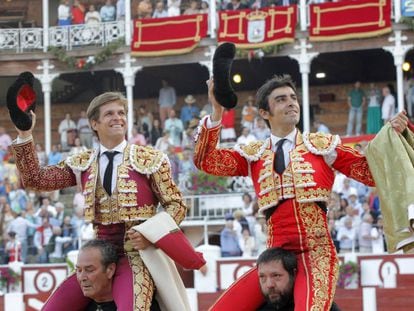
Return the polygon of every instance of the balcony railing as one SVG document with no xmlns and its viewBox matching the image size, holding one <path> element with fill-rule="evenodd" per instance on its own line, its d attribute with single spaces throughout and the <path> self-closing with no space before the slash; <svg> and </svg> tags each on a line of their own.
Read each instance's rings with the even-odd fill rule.
<svg viewBox="0 0 414 311">
<path fill-rule="evenodd" d="M 54 26 L 49 28 L 49 46 L 63 47 L 69 51 L 76 47 L 81 47 L 93 45 L 100 46 L 105 46 L 109 43 L 117 40 L 125 36 L 125 26 L 124 21 L 117 21 L 113 22 L 107 22 L 94 25 L 86 25 Z M 43 38 L 43 28 L 14 28 L 10 29 L 0 29 L 0 50 L 14 50 L 19 53 L 36 50 L 42 50 L 44 45 Z"/>
</svg>

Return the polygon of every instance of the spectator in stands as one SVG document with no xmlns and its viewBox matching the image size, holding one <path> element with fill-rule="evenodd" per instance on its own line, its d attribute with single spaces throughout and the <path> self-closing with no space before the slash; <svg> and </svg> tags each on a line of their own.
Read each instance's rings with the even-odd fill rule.
<svg viewBox="0 0 414 311">
<path fill-rule="evenodd" d="M 54 206 L 55 206 L 56 212 L 56 216 L 53 217 L 49 219 L 52 226 L 62 226 L 64 218 L 64 204 L 61 202 L 56 202 Z"/>
<path fill-rule="evenodd" d="M 4 162 L 3 161 L 4 156 L 8 153 L 8 149 L 12 142 L 10 135 L 8 135 L 4 127 L 0 126 L 0 162 Z"/>
<path fill-rule="evenodd" d="M 206 0 L 202 0 L 200 4 L 200 8 L 199 13 L 204 14 L 209 14 L 210 9 L 209 8 L 209 4 Z"/>
<path fill-rule="evenodd" d="M 388 122 L 391 119 L 395 112 L 395 98 L 391 92 L 390 88 L 388 85 L 383 87 L 382 91 L 383 97 L 383 101 L 381 110 L 382 110 L 381 116 L 384 124 Z"/>
<path fill-rule="evenodd" d="M 248 7 L 248 5 L 244 3 L 240 0 L 231 0 L 231 2 L 227 4 L 226 9 L 227 10 L 238 10 L 247 9 Z"/>
<path fill-rule="evenodd" d="M 329 134 L 330 132 L 329 128 L 317 118 L 315 118 L 313 125 L 315 129 L 315 132 L 324 133 L 325 133 Z"/>
<path fill-rule="evenodd" d="M 135 125 L 132 129 L 132 135 L 130 139 L 129 138 L 129 143 L 131 144 L 135 144 L 143 146 L 146 146 L 147 143 L 145 137 L 142 133 L 141 134 Z"/>
<path fill-rule="evenodd" d="M 109 243 L 102 240 L 91 240 L 83 245 L 79 253 L 76 265 L 76 276 L 84 296 L 92 299 L 92 300 L 85 310 L 97 310 L 116 311 L 117 307 L 113 300 L 112 291 L 112 285 L 118 261 L 118 256 L 115 247 Z"/>
<path fill-rule="evenodd" d="M 11 187 L 8 197 L 9 195 L 9 200 L 12 210 L 16 210 L 16 209 L 24 211 L 26 210 L 26 206 L 29 199 L 27 194 L 25 190 L 19 187 L 17 183 L 11 183 Z"/>
<path fill-rule="evenodd" d="M 187 179 L 193 173 L 197 171 L 197 168 L 196 168 L 192 159 L 192 151 L 189 149 L 185 149 L 182 153 L 182 159 L 178 162 L 179 178 L 180 179 L 182 178 Z"/>
<path fill-rule="evenodd" d="M 80 112 L 80 116 L 77 123 L 77 127 L 78 135 L 80 139 L 81 143 L 81 145 L 86 146 L 89 150 L 92 146 L 92 140 L 93 134 L 92 130 L 89 125 L 89 122 L 86 115 L 86 112 L 87 111 L 83 110 Z"/>
<path fill-rule="evenodd" d="M 187 128 L 189 123 L 192 119 L 200 117 L 199 116 L 200 110 L 197 106 L 195 97 L 192 95 L 187 95 L 184 100 L 185 104 L 181 109 L 180 118 L 184 126 L 184 128 Z"/>
<path fill-rule="evenodd" d="M 8 231 L 8 240 L 5 247 L 7 259 L 8 264 L 9 263 L 15 261 L 22 261 L 21 256 L 21 245 L 20 241 L 16 238 L 16 232 L 12 231 Z"/>
<path fill-rule="evenodd" d="M 46 166 L 46 165 L 48 161 L 46 153 L 43 149 L 42 145 L 40 143 L 36 143 L 35 147 L 37 156 L 39 161 L 39 165 L 42 166 Z"/>
<path fill-rule="evenodd" d="M 251 0 L 249 6 L 252 9 L 258 9 L 265 8 L 269 6 L 269 4 L 267 0 Z"/>
<path fill-rule="evenodd" d="M 72 240 L 72 238 L 67 236 L 68 237 L 63 237 L 62 234 L 62 230 L 61 228 L 57 226 L 53 226 L 52 230 L 53 234 L 49 240 L 48 246 L 49 258 L 49 262 L 52 263 L 61 263 L 65 262 L 65 255 L 63 252 L 63 244 L 66 243 L 70 243 Z"/>
<path fill-rule="evenodd" d="M 81 141 L 79 137 L 77 137 L 74 139 L 74 143 L 71 147 L 69 151 L 69 156 L 74 155 L 87 150 L 87 147 L 83 145 L 82 145 Z"/>
<path fill-rule="evenodd" d="M 168 13 L 166 9 L 163 1 L 158 1 L 157 3 L 156 1 L 155 9 L 152 17 L 155 18 L 161 18 L 168 17 Z"/>
<path fill-rule="evenodd" d="M 63 150 L 68 150 L 71 145 L 73 144 L 74 140 L 73 131 L 76 131 L 76 123 L 71 119 L 71 115 L 70 113 L 66 113 L 65 117 L 60 123 L 58 127 L 58 131 L 60 135 L 60 140 Z"/>
<path fill-rule="evenodd" d="M 197 128 L 199 123 L 199 119 L 197 118 L 195 118 L 191 120 L 190 121 L 187 128 L 183 133 L 182 142 L 182 148 L 185 149 L 189 149 L 193 150 L 194 148 L 194 135 L 196 135 Z"/>
<path fill-rule="evenodd" d="M 355 188 L 351 188 L 351 190 L 348 194 L 348 204 L 353 208 L 354 212 L 355 215 L 361 216 L 362 212 L 362 206 L 358 199 L 358 194 Z"/>
<path fill-rule="evenodd" d="M 170 135 L 170 131 L 168 130 L 164 130 L 163 133 L 163 135 L 157 139 L 155 146 L 155 148 L 163 152 L 167 152 L 170 146 L 172 146 L 172 141 Z"/>
<path fill-rule="evenodd" d="M 271 133 L 269 128 L 266 125 L 265 121 L 261 117 L 257 117 L 255 123 L 255 125 L 252 131 L 252 133 L 256 138 L 258 140 L 264 140 L 270 137 Z"/>
<path fill-rule="evenodd" d="M 26 263 L 33 263 L 36 261 L 32 259 L 37 253 L 36 247 L 34 245 L 34 235 L 37 227 L 35 228 L 31 227 L 27 227 L 27 256 L 25 262 Z M 37 226 L 41 225 L 41 219 L 35 216 L 35 212 L 34 209 L 33 204 L 31 201 L 27 204 L 26 213 L 25 211 L 24 218 L 26 219 L 31 223 Z"/>
<path fill-rule="evenodd" d="M 255 255 L 256 251 L 256 246 L 255 239 L 251 234 L 249 229 L 246 228 L 242 230 L 242 239 L 240 242 L 240 244 L 242 252 L 242 256 L 245 257 L 251 257 Z"/>
<path fill-rule="evenodd" d="M 169 115 L 170 112 L 176 104 L 176 94 L 175 89 L 171 86 L 170 86 L 168 81 L 166 80 L 161 80 L 162 86 L 159 91 L 158 103 L 159 105 L 159 113 L 161 122 L 161 126 L 164 127 L 165 125 L 165 121 Z"/>
<path fill-rule="evenodd" d="M 222 230 L 220 234 L 220 238 L 221 254 L 222 257 L 226 257 L 241 256 L 242 253 L 239 244 L 239 239 L 237 233 L 234 229 L 233 221 L 234 217 L 230 214 L 225 215 L 225 226 Z"/>
<path fill-rule="evenodd" d="M 28 236 L 27 236 L 29 228 L 37 229 L 38 225 L 31 222 L 27 219 L 22 217 L 22 211 L 19 209 L 15 209 L 13 212 L 15 218 L 11 221 L 7 230 L 10 236 L 11 231 L 16 237 L 16 241 L 19 242 L 19 253 L 21 249 L 21 261 L 26 262 L 27 255 L 28 249 Z"/>
<path fill-rule="evenodd" d="M 235 110 L 233 109 L 225 109 L 222 116 L 222 121 L 221 126 L 222 124 L 221 137 L 221 141 L 224 142 L 234 142 L 236 141 L 235 122 Z"/>
<path fill-rule="evenodd" d="M 355 229 L 358 229 L 361 222 L 361 218 L 357 215 L 356 215 L 354 210 L 353 207 L 348 205 L 345 211 L 346 213 L 347 214 L 340 219 L 339 218 L 338 225 L 337 224 L 338 231 L 341 227 L 345 227 L 345 222 L 348 220 L 346 219 L 350 219 L 352 220 L 352 224 Z"/>
<path fill-rule="evenodd" d="M 167 6 L 168 16 L 170 17 L 179 16 L 180 14 L 181 0 L 167 0 Z"/>
<path fill-rule="evenodd" d="M 355 244 L 357 232 L 357 230 L 353 225 L 352 219 L 347 217 L 344 223 L 344 226 L 339 227 L 337 234 L 337 240 L 339 241 L 340 253 L 345 253 L 354 252 L 355 250 Z"/>
<path fill-rule="evenodd" d="M 101 17 L 99 13 L 95 8 L 96 7 L 92 4 L 90 4 L 89 7 L 89 9 L 85 16 L 85 23 L 88 25 L 96 25 L 100 23 L 101 21 Z"/>
<path fill-rule="evenodd" d="M 125 20 L 125 0 L 117 0 L 116 5 L 116 19 L 119 20 Z"/>
<path fill-rule="evenodd" d="M 74 0 L 71 12 L 72 16 L 72 24 L 84 24 L 85 12 L 85 6 L 79 1 L 81 0 Z"/>
<path fill-rule="evenodd" d="M 374 220 L 371 214 L 366 212 L 362 218 L 362 221 L 359 227 L 358 234 L 358 238 L 359 252 L 362 253 L 372 253 L 372 242 L 373 238 L 371 234 L 373 226 L 372 225 Z"/>
<path fill-rule="evenodd" d="M 256 242 L 257 255 L 260 255 L 267 247 L 267 236 L 268 238 L 266 220 L 264 216 L 259 214 L 256 214 L 256 222 L 254 228 L 254 234 Z"/>
<path fill-rule="evenodd" d="M 71 9 L 69 4 L 69 0 L 61 0 L 60 4 L 58 7 L 58 26 L 66 26 L 71 24 Z"/>
<path fill-rule="evenodd" d="M 162 132 L 161 123 L 159 119 L 154 119 L 153 121 L 152 128 L 150 132 L 150 141 L 152 146 L 156 146 L 155 145 L 158 139 L 162 136 Z"/>
<path fill-rule="evenodd" d="M 35 215 L 41 217 L 48 216 L 55 217 L 57 214 L 56 209 L 52 204 L 51 206 L 50 201 L 48 197 L 42 197 L 41 200 L 41 204 L 38 211 L 37 211 Z"/>
<path fill-rule="evenodd" d="M 142 132 L 147 139 L 147 137 L 145 134 L 150 132 L 152 128 L 153 120 L 153 115 L 149 110 L 148 112 L 145 106 L 146 105 L 140 105 L 140 106 L 137 113 L 138 121 L 138 129 Z"/>
<path fill-rule="evenodd" d="M 170 134 L 171 141 L 174 146 L 180 146 L 181 144 L 182 135 L 184 130 L 184 126 L 182 120 L 176 117 L 176 115 L 175 110 L 171 109 L 169 113 L 169 117 L 165 122 L 165 131 L 168 131 Z"/>
<path fill-rule="evenodd" d="M 372 253 L 377 254 L 381 254 L 385 252 L 386 252 L 386 244 L 384 235 L 383 224 L 383 219 L 382 215 L 378 215 L 376 223 L 373 227 L 371 232 L 372 242 Z"/>
<path fill-rule="evenodd" d="M 254 122 L 258 114 L 258 109 L 254 105 L 254 97 L 250 95 L 248 97 L 246 102 L 242 109 L 242 119 L 241 123 L 243 127 L 246 127 L 252 130 L 254 125 Z"/>
<path fill-rule="evenodd" d="M 197 0 L 191 0 L 190 3 L 189 7 L 183 12 L 183 15 L 189 15 L 198 14 L 199 12 L 199 4 Z"/>
<path fill-rule="evenodd" d="M 74 246 L 75 248 L 79 248 L 80 247 L 80 243 L 79 243 L 81 236 L 81 229 L 83 226 L 85 222 L 83 218 L 84 207 L 85 205 L 81 206 L 83 207 L 74 207 L 74 214 L 72 215 L 71 222 L 70 222 L 73 229 Z"/>
<path fill-rule="evenodd" d="M 62 153 L 58 150 L 58 146 L 55 144 L 54 144 L 51 146 L 51 150 L 48 156 L 48 160 L 47 165 L 55 165 L 59 163 L 59 162 L 63 160 Z"/>
<path fill-rule="evenodd" d="M 49 241 L 53 234 L 52 226 L 50 225 L 48 216 L 44 216 L 46 217 L 42 217 L 42 222 L 41 226 L 37 228 L 34 237 L 34 245 L 36 246 L 38 253 L 38 263 L 48 263 L 49 261 L 49 251 L 48 247 Z"/>
<path fill-rule="evenodd" d="M 367 123 L 367 129 L 366 134 L 374 134 L 378 133 L 382 126 L 381 119 L 381 92 L 374 83 L 370 83 L 370 88 L 368 92 L 368 100 Z"/>
<path fill-rule="evenodd" d="M 106 4 L 102 6 L 100 10 L 100 14 L 102 22 L 110 22 L 115 21 L 116 17 L 116 9 L 114 5 L 112 4 L 112 0 L 106 0 L 105 3 Z"/>
<path fill-rule="evenodd" d="M 252 134 L 250 133 L 250 129 L 247 127 L 243 127 L 241 135 L 237 138 L 237 144 L 243 144 L 245 145 L 250 143 L 256 140 L 256 137 Z"/>
<path fill-rule="evenodd" d="M 361 83 L 358 81 L 356 81 L 352 90 L 348 94 L 349 117 L 348 116 L 347 133 L 346 131 L 347 136 L 351 136 L 353 133 L 354 124 L 356 118 L 356 125 L 355 132 L 356 136 L 361 135 L 362 119 L 363 109 L 365 105 L 366 101 L 366 97 L 364 92 L 361 88 Z"/>
<path fill-rule="evenodd" d="M 145 18 L 151 18 L 153 13 L 153 7 L 151 1 L 152 0 L 141 0 L 138 5 L 137 10 L 137 17 L 138 19 Z"/>
<path fill-rule="evenodd" d="M 75 241 L 76 237 L 76 230 L 72 225 L 72 221 L 71 217 L 67 215 L 67 216 L 64 217 L 62 227 L 61 225 L 62 233 L 61 237 L 69 237 L 70 239 L 66 242 L 63 243 L 62 247 L 62 251 L 63 255 L 67 255 L 68 252 L 74 249 L 74 245 L 76 245 Z"/>
</svg>

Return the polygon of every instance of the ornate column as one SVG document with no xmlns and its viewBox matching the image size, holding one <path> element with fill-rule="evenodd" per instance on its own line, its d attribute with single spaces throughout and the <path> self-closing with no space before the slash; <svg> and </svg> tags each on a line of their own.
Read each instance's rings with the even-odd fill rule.
<svg viewBox="0 0 414 311">
<path fill-rule="evenodd" d="M 302 79 L 302 94 L 303 116 L 303 131 L 310 131 L 310 110 L 309 105 L 310 107 L 309 96 L 309 80 L 310 66 L 312 59 L 320 53 L 312 52 L 307 52 L 307 48 L 308 49 L 312 48 L 312 44 L 307 44 L 307 43 L 305 38 L 300 39 L 300 45 L 297 45 L 293 48 L 300 49 L 300 54 L 293 54 L 289 56 L 299 62 L 299 67 Z"/>
<path fill-rule="evenodd" d="M 216 38 L 217 23 L 217 19 L 216 2 L 214 1 L 209 1 L 209 28 L 210 38 Z"/>
<path fill-rule="evenodd" d="M 49 64 L 49 59 L 43 59 L 41 65 L 37 67 L 38 70 L 42 70 L 42 74 L 33 74 L 41 82 L 44 99 L 44 122 L 45 140 L 44 144 L 45 146 L 45 151 L 48 155 L 51 149 L 51 99 L 52 83 L 55 78 L 60 75 L 57 73 L 50 73 L 49 70 L 54 68 L 54 66 Z"/>
<path fill-rule="evenodd" d="M 131 27 L 131 0 L 125 0 L 125 42 L 126 46 L 130 46 L 131 42 L 131 32 L 132 34 Z"/>
<path fill-rule="evenodd" d="M 43 52 L 47 52 L 49 45 L 49 35 L 48 31 L 49 27 L 49 21 L 48 2 L 50 1 L 46 0 L 42 0 L 42 14 L 43 34 Z"/>
<path fill-rule="evenodd" d="M 300 26 L 300 30 L 302 31 L 306 31 L 307 29 L 307 7 L 308 9 L 307 1 L 305 0 L 300 0 L 299 3 L 299 8 Z"/>
<path fill-rule="evenodd" d="M 128 102 L 128 113 L 127 117 L 128 123 L 128 128 L 127 135 L 129 139 L 132 135 L 133 121 L 133 89 L 135 82 L 135 73 L 142 69 L 142 66 L 136 66 L 134 67 L 130 65 L 136 60 L 132 58 L 129 52 L 126 53 L 124 53 L 124 58 L 119 61 L 124 64 L 124 67 L 120 67 L 113 69 L 117 72 L 122 74 L 124 80 L 124 84 L 126 88 L 126 95 Z"/>
<path fill-rule="evenodd" d="M 404 61 L 407 51 L 413 48 L 413 44 L 406 45 L 402 45 L 402 41 L 406 41 L 407 37 L 402 35 L 400 30 L 394 30 L 394 37 L 390 37 L 388 41 L 396 43 L 394 46 L 386 46 L 382 48 L 392 54 L 394 59 L 394 64 L 396 68 L 397 86 L 397 99 L 398 111 L 402 111 L 404 108 L 404 95 L 403 74 L 402 65 Z"/>
</svg>

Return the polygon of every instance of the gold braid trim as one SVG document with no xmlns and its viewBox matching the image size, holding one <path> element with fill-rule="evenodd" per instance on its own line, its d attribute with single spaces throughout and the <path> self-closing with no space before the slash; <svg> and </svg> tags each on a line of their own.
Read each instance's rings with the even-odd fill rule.
<svg viewBox="0 0 414 311">
<path fill-rule="evenodd" d="M 152 174 L 159 170 L 163 162 L 168 161 L 168 159 L 166 155 L 160 151 L 148 146 L 131 145 L 130 152 L 130 156 L 131 166 L 138 172 L 147 175 Z"/>
<path fill-rule="evenodd" d="M 133 277 L 134 306 L 133 310 L 145 311 L 149 311 L 154 293 L 154 283 L 148 270 L 144 264 L 138 252 L 129 252 L 127 254 Z"/>
<path fill-rule="evenodd" d="M 340 143 L 340 139 L 338 135 L 334 135 L 322 133 L 304 133 L 302 137 L 304 144 L 309 151 L 314 154 L 319 155 L 327 155 L 331 153 Z"/>
<path fill-rule="evenodd" d="M 323 311 L 329 309 L 326 307 L 332 303 L 337 279 L 338 262 L 337 258 L 332 258 L 333 247 L 331 239 L 326 227 L 324 219 L 326 217 L 320 208 L 314 203 L 308 203 L 306 204 L 300 204 L 296 207 L 299 211 L 299 216 L 303 224 L 305 231 L 305 235 L 303 241 L 309 249 L 309 265 L 305 265 L 311 269 L 311 280 L 310 289 L 313 294 L 313 299 L 311 311 Z"/>
<path fill-rule="evenodd" d="M 69 157 L 65 160 L 65 162 L 72 170 L 86 171 L 97 157 L 98 155 L 98 149 L 94 149 L 96 150 L 88 150 L 84 152 L 79 153 Z"/>
<path fill-rule="evenodd" d="M 187 208 L 185 204 L 181 193 L 179 189 L 176 184 L 175 184 L 171 175 L 171 169 L 170 165 L 168 161 L 164 161 L 160 167 L 155 173 L 151 175 L 151 186 L 155 194 L 163 207 L 166 211 L 174 220 L 178 224 L 180 224 L 184 218 L 186 214 Z"/>
</svg>

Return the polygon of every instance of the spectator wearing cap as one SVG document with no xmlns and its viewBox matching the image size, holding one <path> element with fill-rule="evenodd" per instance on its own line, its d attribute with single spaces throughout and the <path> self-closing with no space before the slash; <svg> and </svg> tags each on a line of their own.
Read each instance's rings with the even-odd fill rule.
<svg viewBox="0 0 414 311">
<path fill-rule="evenodd" d="M 242 252 L 239 243 L 239 239 L 233 224 L 234 218 L 232 214 L 227 214 L 225 217 L 225 225 L 220 234 L 221 256 L 224 257 L 228 257 L 241 256 Z"/>
<path fill-rule="evenodd" d="M 186 105 L 181 109 L 181 113 L 180 118 L 183 123 L 185 128 L 187 128 L 190 121 L 195 118 L 198 118 L 200 113 L 200 109 L 195 105 L 196 101 L 195 97 L 192 95 L 187 95 L 184 100 L 184 101 Z"/>
</svg>

